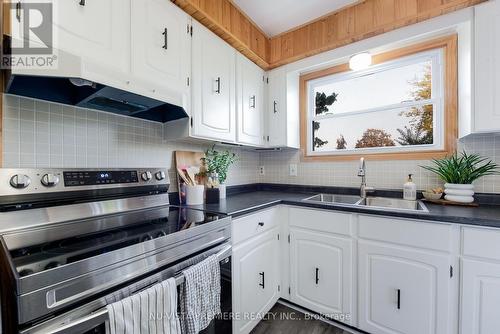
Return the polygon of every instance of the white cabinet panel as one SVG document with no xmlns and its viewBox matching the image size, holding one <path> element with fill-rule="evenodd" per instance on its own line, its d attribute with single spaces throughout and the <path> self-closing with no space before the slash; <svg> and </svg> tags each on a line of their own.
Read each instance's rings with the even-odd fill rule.
<svg viewBox="0 0 500 334">
<path fill-rule="evenodd" d="M 460 334 L 493 334 L 498 333 L 500 326 L 500 318 L 498 314 L 498 307 L 500 299 L 500 264 L 464 259 L 462 262 L 462 290 Z"/>
<path fill-rule="evenodd" d="M 337 237 L 328 234 L 291 227 L 290 232 L 291 239 L 290 252 L 290 269 L 291 301 L 297 304 L 319 313 L 350 324 L 353 315 L 352 303 L 353 287 L 352 262 L 352 239 Z"/>
<path fill-rule="evenodd" d="M 286 98 L 286 75 L 285 68 L 284 67 L 268 72 L 268 100 L 266 112 L 267 126 L 267 139 L 269 147 L 282 147 L 287 146 L 287 121 Z"/>
<path fill-rule="evenodd" d="M 360 240 L 358 244 L 359 306 L 359 327 L 363 330 L 375 334 L 401 333 L 410 334 L 443 334 L 450 333 L 449 315 L 450 309 L 449 299 L 451 282 L 450 275 L 450 265 L 451 261 L 449 256 L 421 251 L 406 249 L 402 247 L 373 244 Z"/>
<path fill-rule="evenodd" d="M 278 286 L 280 281 L 280 261 L 280 250 L 278 238 L 279 227 L 276 227 L 234 247 L 232 259 L 233 285 L 233 311 L 237 315 L 237 319 L 233 321 L 233 333 L 248 333 L 254 328 L 265 313 L 269 311 L 279 298 Z"/>
<path fill-rule="evenodd" d="M 238 113 L 237 121 L 238 127 L 237 138 L 237 142 L 243 144 L 259 146 L 263 145 L 264 141 L 264 80 L 265 78 L 263 70 L 241 54 L 237 55 L 237 101 Z"/>
<path fill-rule="evenodd" d="M 235 79 L 235 50 L 221 39 L 197 22 L 193 21 L 193 36 L 192 93 L 193 97 L 192 112 L 193 122 L 192 135 L 200 137 L 230 142 L 234 142 L 236 138 Z"/>
<path fill-rule="evenodd" d="M 475 7 L 474 34 L 475 45 L 474 49 L 475 61 L 474 116 L 474 128 L 475 132 L 493 132 L 500 131 L 500 98 L 498 92 L 500 88 L 500 1 L 494 0 Z"/>
<path fill-rule="evenodd" d="M 191 47 L 190 24 L 191 20 L 187 14 L 169 1 L 157 0 L 145 0 L 143 1 L 132 1 L 132 18 L 131 22 L 132 40 L 132 73 L 137 84 L 144 87 L 154 93 L 167 96 L 164 97 L 170 101 L 182 106 L 187 110 L 188 96 L 188 79 L 190 75 L 191 61 Z M 185 96 L 179 101 L 172 100 L 181 97 L 183 92 Z"/>
<path fill-rule="evenodd" d="M 53 19 L 56 48 L 81 57 L 85 60 L 101 64 L 103 68 L 107 67 L 126 72 L 130 70 L 130 0 L 86 0 L 82 6 L 79 1 L 52 1 L 54 15 Z"/>
</svg>

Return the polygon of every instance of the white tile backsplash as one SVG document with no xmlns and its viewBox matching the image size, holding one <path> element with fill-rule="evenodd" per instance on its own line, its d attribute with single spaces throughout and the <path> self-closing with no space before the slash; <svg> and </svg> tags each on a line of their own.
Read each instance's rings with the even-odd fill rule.
<svg viewBox="0 0 500 334">
<path fill-rule="evenodd" d="M 176 175 L 172 162 L 174 150 L 204 151 L 209 146 L 184 142 L 164 142 L 163 137 L 163 124 L 91 110 L 8 95 L 4 95 L 3 132 L 3 167 L 82 167 L 167 167 L 172 181 L 171 191 L 175 191 Z M 358 187 L 360 182 L 357 176 L 358 161 L 332 162 L 301 162 L 299 151 L 292 150 L 265 152 L 260 153 L 243 149 L 231 149 L 239 155 L 239 160 L 231 169 L 228 176 L 228 185 L 255 183 L 259 182 L 335 186 Z M 442 184 L 436 176 L 418 166 L 430 164 L 428 160 L 418 161 L 371 161 L 367 158 L 367 185 L 382 189 L 400 189 L 408 174 L 412 173 L 419 189 L 431 188 Z M 459 150 L 477 153 L 500 163 L 500 134 L 471 136 L 459 142 Z M 484 177 L 476 183 L 476 192 L 500 193 L 500 176 Z M 289 166 L 297 163 L 297 176 L 289 176 Z M 258 166 L 265 166 L 265 175 L 261 176 L 258 172 Z"/>
<path fill-rule="evenodd" d="M 355 187 L 360 186 L 360 179 L 357 175 L 358 161 L 326 162 L 301 162 L 299 151 L 285 151 L 283 152 L 269 152 L 261 153 L 260 166 L 265 166 L 265 175 L 260 177 L 261 182 L 295 184 Z M 431 161 L 425 160 L 371 161 L 368 156 L 366 161 L 367 171 L 367 185 L 382 189 L 401 189 L 407 178 L 407 174 L 413 174 L 413 179 L 419 189 L 427 189 L 443 185 L 441 181 L 433 174 L 419 167 L 423 165 L 429 165 Z M 489 158 L 500 164 L 500 135 L 489 135 L 473 136 L 460 140 L 458 147 L 459 151 L 464 150 L 469 153 L 476 153 Z M 500 193 L 500 176 L 490 176 L 477 180 L 475 189 L 477 192 Z M 298 176 L 289 176 L 289 164 L 298 164 Z"/>
<path fill-rule="evenodd" d="M 70 168 L 76 167 L 87 168 L 168 167 L 171 180 L 171 192 L 176 190 L 176 175 L 172 161 L 174 150 L 205 151 L 209 146 L 183 142 L 164 142 L 163 137 L 163 124 L 86 109 L 41 101 L 4 94 L 3 133 L 3 167 L 14 168 L 59 167 Z M 231 149 L 239 156 L 239 160 L 230 170 L 227 183 L 231 185 L 254 183 L 259 182 L 258 171 L 259 153 L 240 149 Z"/>
</svg>

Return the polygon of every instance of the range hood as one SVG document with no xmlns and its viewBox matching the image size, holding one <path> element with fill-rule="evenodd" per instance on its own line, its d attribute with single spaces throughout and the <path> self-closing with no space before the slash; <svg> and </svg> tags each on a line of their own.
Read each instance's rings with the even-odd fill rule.
<svg viewBox="0 0 500 334">
<path fill-rule="evenodd" d="M 153 121 L 162 122 L 162 123 L 186 117 L 188 116 L 182 107 L 171 104 L 123 90 L 79 78 L 54 77 L 50 76 L 16 75 L 11 75 L 7 83 L 6 93 L 76 106 L 84 108 L 89 108 Z"/>
<path fill-rule="evenodd" d="M 187 113 L 181 105 L 185 99 L 182 94 L 176 91 L 169 92 L 163 101 L 144 95 L 144 90 L 136 89 L 122 83 L 129 79 L 129 74 L 115 72 L 97 64 L 86 62 L 79 56 L 61 50 L 57 50 L 59 66 L 55 69 L 21 68 L 11 68 L 7 73 L 8 77 L 5 92 L 11 94 L 53 102 L 71 105 L 84 108 L 88 108 L 163 123 L 188 117 Z M 12 39 L 8 36 L 4 36 L 4 46 L 8 51 L 3 54 L 16 54 L 10 47 Z"/>
</svg>

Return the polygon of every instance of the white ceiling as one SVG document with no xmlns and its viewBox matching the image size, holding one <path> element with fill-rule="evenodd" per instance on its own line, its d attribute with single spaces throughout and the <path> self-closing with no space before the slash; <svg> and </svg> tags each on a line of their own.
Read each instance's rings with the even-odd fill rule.
<svg viewBox="0 0 500 334">
<path fill-rule="evenodd" d="M 360 0 L 231 0 L 249 17 L 270 37 L 274 36 L 337 10 L 348 5 L 358 2 Z"/>
</svg>

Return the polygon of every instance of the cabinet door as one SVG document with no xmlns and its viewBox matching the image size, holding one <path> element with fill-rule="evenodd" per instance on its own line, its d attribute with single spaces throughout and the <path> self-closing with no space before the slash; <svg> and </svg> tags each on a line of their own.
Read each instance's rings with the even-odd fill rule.
<svg viewBox="0 0 500 334">
<path fill-rule="evenodd" d="M 279 243 L 278 238 L 279 228 L 276 227 L 234 247 L 232 259 L 233 263 L 233 312 L 235 312 L 237 318 L 234 322 L 234 333 L 248 333 L 254 328 L 265 313 L 271 309 L 279 298 L 278 290 L 279 280 Z"/>
<path fill-rule="evenodd" d="M 466 259 L 462 260 L 461 294 L 462 298 L 461 305 L 461 313 L 460 334 L 485 334 L 498 333 L 500 326 L 500 318 L 498 315 L 498 305 L 500 298 L 500 265 L 498 264 Z"/>
<path fill-rule="evenodd" d="M 290 269 L 291 301 L 318 313 L 326 315 L 334 319 L 350 324 L 353 316 L 352 301 L 353 297 L 352 252 L 352 241 L 346 238 L 338 237 L 321 232 L 308 231 L 291 227 L 290 232 L 291 241 L 290 246 Z"/>
<path fill-rule="evenodd" d="M 448 256 L 394 246 L 388 246 L 359 241 L 359 247 L 358 251 L 359 263 L 358 273 L 359 277 L 359 329 L 375 334 L 381 333 L 430 334 L 445 334 L 450 332 L 449 319 L 449 298 L 451 286 L 450 271 L 451 260 Z"/>
<path fill-rule="evenodd" d="M 193 21 L 193 53 L 192 76 L 193 81 L 192 94 L 193 108 L 192 117 L 192 135 L 199 137 L 231 142 L 235 142 L 235 126 L 236 122 L 235 111 L 235 50 L 222 40 L 200 24 Z"/>
<path fill-rule="evenodd" d="M 477 132 L 487 132 L 500 130 L 500 98 L 498 92 L 500 88 L 500 0 L 488 2 L 475 7 L 475 27 L 474 31 L 475 43 L 475 69 L 474 108 L 474 130 Z"/>
<path fill-rule="evenodd" d="M 145 0 L 143 1 L 132 1 L 132 72 L 137 84 L 150 91 L 166 98 L 167 101 L 183 106 L 186 110 L 188 102 L 187 98 L 188 78 L 190 74 L 191 43 L 190 26 L 190 18 L 186 13 L 169 1 L 157 0 Z M 177 92 L 185 93 L 183 100 L 179 100 L 182 95 Z"/>
<path fill-rule="evenodd" d="M 52 1 L 54 15 L 53 19 L 56 48 L 81 57 L 86 61 L 102 65 L 103 69 L 110 68 L 128 73 L 130 69 L 130 0 L 86 0 L 82 6 L 79 1 Z"/>
<path fill-rule="evenodd" d="M 238 129 L 237 140 L 239 143 L 258 146 L 263 145 L 264 137 L 263 124 L 264 106 L 264 74 L 263 70 L 245 57 L 239 54 L 237 58 L 237 65 L 238 119 Z"/>
<path fill-rule="evenodd" d="M 269 82 L 268 87 L 268 100 L 266 112 L 267 126 L 268 145 L 272 147 L 282 147 L 287 145 L 287 132 L 286 97 L 286 73 L 284 68 L 279 68 L 268 73 L 268 78 Z"/>
</svg>

